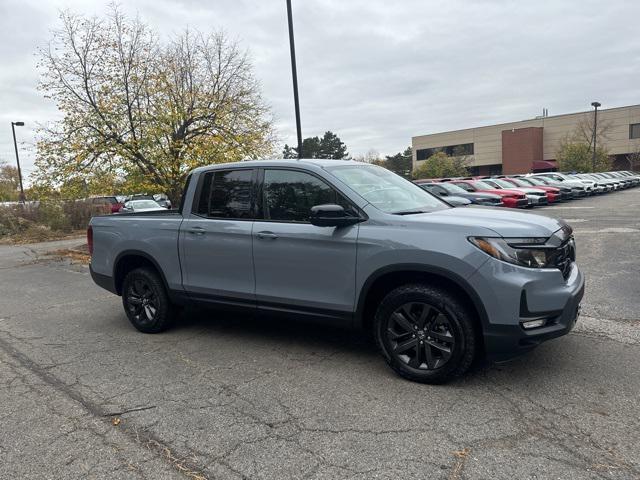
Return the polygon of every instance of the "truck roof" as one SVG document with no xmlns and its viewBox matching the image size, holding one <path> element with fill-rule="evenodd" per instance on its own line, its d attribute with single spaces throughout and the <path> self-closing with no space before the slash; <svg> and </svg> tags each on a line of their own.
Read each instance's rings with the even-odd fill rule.
<svg viewBox="0 0 640 480">
<path fill-rule="evenodd" d="M 262 159 L 260 160 L 254 160 L 238 162 L 233 162 L 217 164 L 213 164 L 196 168 L 191 173 L 196 173 L 205 170 L 217 169 L 233 167 L 262 167 L 285 166 L 290 166 L 303 164 L 319 166 L 319 167 L 323 168 L 327 166 L 350 165 L 368 165 L 368 164 L 351 160 L 317 159 Z"/>
</svg>

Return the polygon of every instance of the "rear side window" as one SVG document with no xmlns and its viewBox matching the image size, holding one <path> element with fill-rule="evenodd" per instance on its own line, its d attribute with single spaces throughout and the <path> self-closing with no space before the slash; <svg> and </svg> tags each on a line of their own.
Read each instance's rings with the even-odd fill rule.
<svg viewBox="0 0 640 480">
<path fill-rule="evenodd" d="M 220 170 L 206 173 L 203 181 L 200 196 L 198 200 L 196 213 L 200 215 L 215 218 L 244 219 L 252 219 L 252 182 L 253 170 L 247 169 L 240 170 Z"/>
<path fill-rule="evenodd" d="M 357 211 L 340 193 L 323 181 L 313 175 L 303 172 L 291 170 L 268 169 L 264 171 L 263 194 L 263 210 L 265 219 L 270 220 L 288 222 L 308 222 L 311 209 L 313 206 L 325 204 L 338 204 L 344 207 L 346 212 L 353 215 L 357 215 Z"/>
</svg>

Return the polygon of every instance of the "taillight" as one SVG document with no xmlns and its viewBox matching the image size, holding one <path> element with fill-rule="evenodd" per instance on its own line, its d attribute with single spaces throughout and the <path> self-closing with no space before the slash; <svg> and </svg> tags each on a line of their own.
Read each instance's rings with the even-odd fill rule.
<svg viewBox="0 0 640 480">
<path fill-rule="evenodd" d="M 87 242 L 89 254 L 92 255 L 93 253 L 93 230 L 91 225 L 87 229 Z"/>
</svg>

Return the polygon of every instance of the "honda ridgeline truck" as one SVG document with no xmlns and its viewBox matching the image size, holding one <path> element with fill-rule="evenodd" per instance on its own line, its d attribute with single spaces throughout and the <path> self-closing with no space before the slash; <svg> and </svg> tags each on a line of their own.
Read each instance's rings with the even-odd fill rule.
<svg viewBox="0 0 640 480">
<path fill-rule="evenodd" d="M 179 210 L 121 214 L 93 217 L 88 230 L 92 277 L 98 285 L 122 297 L 124 309 L 132 325 L 143 333 L 155 333 L 167 329 L 180 306 L 195 304 L 276 316 L 287 315 L 371 330 L 386 361 L 399 375 L 417 382 L 438 383 L 463 374 L 480 355 L 499 362 L 529 350 L 544 341 L 569 333 L 578 317 L 585 281 L 575 262 L 575 246 L 571 227 L 559 219 L 489 207 L 453 207 L 385 168 L 359 162 L 335 160 L 263 160 L 196 168 L 188 177 Z"/>
</svg>

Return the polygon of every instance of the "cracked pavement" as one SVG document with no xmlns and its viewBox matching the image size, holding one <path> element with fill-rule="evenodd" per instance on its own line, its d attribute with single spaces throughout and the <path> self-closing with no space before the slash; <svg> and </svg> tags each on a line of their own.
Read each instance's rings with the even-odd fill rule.
<svg viewBox="0 0 640 480">
<path fill-rule="evenodd" d="M 79 240 L 0 248 L 0 478 L 74 478 L 367 479 L 371 478 L 500 479 L 572 478 L 619 479 L 640 478 L 640 367 L 640 219 L 640 188 L 534 211 L 575 220 L 579 264 L 588 276 L 581 320 L 570 335 L 548 342 L 530 354 L 503 365 L 480 368 L 463 379 L 444 386 L 419 385 L 397 378 L 361 334 L 285 321 L 270 321 L 186 309 L 175 328 L 161 335 L 140 335 L 127 321 L 118 298 L 92 284 L 87 267 L 45 257 L 46 251 L 77 245 Z"/>
</svg>

